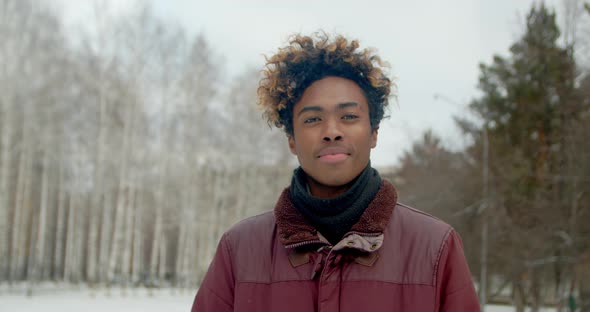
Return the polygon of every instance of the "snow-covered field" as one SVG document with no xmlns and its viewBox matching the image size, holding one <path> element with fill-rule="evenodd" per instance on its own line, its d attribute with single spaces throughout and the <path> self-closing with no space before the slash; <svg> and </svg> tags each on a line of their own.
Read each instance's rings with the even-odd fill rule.
<svg viewBox="0 0 590 312">
<path fill-rule="evenodd" d="M 57 288 L 49 289 L 45 287 L 35 290 L 32 296 L 27 296 L 24 289 L 9 289 L 0 286 L 0 312 L 31 312 L 35 311 L 56 312 L 142 312 L 186 312 L 190 310 L 196 290 L 180 289 L 159 289 L 155 290 L 141 289 L 129 289 L 125 290 L 118 288 L 109 291 L 105 289 L 93 290 L 86 288 L 79 289 L 73 288 Z"/>
<path fill-rule="evenodd" d="M 9 288 L 5 285 L 0 285 L 0 312 L 36 312 L 40 311 L 49 312 L 139 312 L 186 312 L 190 310 L 195 290 L 181 289 L 160 289 L 156 290 L 138 289 L 131 289 L 125 290 L 118 288 L 109 291 L 105 289 L 93 290 L 86 288 L 60 287 L 38 287 L 30 297 L 25 294 L 25 287 Z M 514 312 L 514 307 L 489 305 L 485 312 Z M 543 309 L 542 312 L 552 312 L 556 309 Z"/>
</svg>

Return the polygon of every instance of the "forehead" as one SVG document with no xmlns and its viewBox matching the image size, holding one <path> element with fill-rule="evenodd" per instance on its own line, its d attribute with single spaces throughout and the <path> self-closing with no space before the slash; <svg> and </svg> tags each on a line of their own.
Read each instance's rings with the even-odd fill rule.
<svg viewBox="0 0 590 312">
<path fill-rule="evenodd" d="M 295 111 L 302 108 L 307 105 L 312 105 L 327 108 L 343 103 L 353 102 L 358 103 L 358 107 L 363 110 L 367 110 L 368 106 L 366 97 L 363 91 L 358 84 L 351 80 L 345 78 L 329 76 L 312 83 L 303 93 L 301 97 L 294 107 Z"/>
</svg>

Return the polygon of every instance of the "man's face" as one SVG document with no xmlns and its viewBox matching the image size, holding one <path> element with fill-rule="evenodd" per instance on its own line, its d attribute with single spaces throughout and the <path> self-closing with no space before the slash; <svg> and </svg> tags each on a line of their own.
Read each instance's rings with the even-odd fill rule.
<svg viewBox="0 0 590 312">
<path fill-rule="evenodd" d="M 367 100 L 361 88 L 351 80 L 343 78 L 329 76 L 313 83 L 305 90 L 301 98 L 293 107 L 293 136 L 289 136 L 289 146 L 292 153 L 296 155 L 301 166 L 311 179 L 309 186 L 313 188 L 316 183 L 323 187 L 337 187 L 345 185 L 353 180 L 369 164 L 370 150 L 376 146 L 377 136 L 377 130 L 372 130 L 370 125 L 369 108 Z"/>
</svg>

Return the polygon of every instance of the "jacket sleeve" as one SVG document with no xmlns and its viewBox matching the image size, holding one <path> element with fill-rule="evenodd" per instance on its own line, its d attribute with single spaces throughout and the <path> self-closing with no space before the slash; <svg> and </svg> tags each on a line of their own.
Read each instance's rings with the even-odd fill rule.
<svg viewBox="0 0 590 312">
<path fill-rule="evenodd" d="M 435 311 L 448 312 L 476 312 L 480 311 L 480 307 L 478 299 L 464 253 L 462 241 L 458 233 L 451 229 L 442 247 L 437 267 L 436 280 L 437 294 Z"/>
<path fill-rule="evenodd" d="M 198 290 L 192 307 L 191 312 L 206 312 L 213 311 L 218 312 L 233 311 L 234 293 L 234 277 L 232 267 L 232 263 L 230 246 L 227 237 L 227 233 L 224 234 L 219 243 L 215 255 L 203 280 Z"/>
</svg>

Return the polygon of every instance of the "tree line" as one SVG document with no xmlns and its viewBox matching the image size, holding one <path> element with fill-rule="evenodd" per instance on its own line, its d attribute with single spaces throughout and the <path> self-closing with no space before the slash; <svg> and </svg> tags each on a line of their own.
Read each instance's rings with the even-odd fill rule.
<svg viewBox="0 0 590 312">
<path fill-rule="evenodd" d="M 579 36 L 572 36 L 574 28 L 559 30 L 555 12 L 542 3 L 533 6 L 526 17 L 524 33 L 511 46 L 508 56 L 495 56 L 491 62 L 480 64 L 479 89 L 481 95 L 468 103 L 469 115 L 455 117 L 457 125 L 464 133 L 468 143 L 460 150 L 447 149 L 435 133 L 427 131 L 401 159 L 401 164 L 389 176 L 399 188 L 401 199 L 444 219 L 454 225 L 462 235 L 470 268 L 478 284 L 480 299 L 512 303 L 522 312 L 527 304 L 536 312 L 545 304 L 556 304 L 559 311 L 572 304 L 584 311 L 590 311 L 590 175 L 590 146 L 586 140 L 590 129 L 590 78 L 585 55 L 577 55 L 576 50 L 588 44 L 589 33 L 579 32 Z M 579 2 L 570 1 L 584 18 L 590 16 L 588 3 L 583 11 Z"/>
<path fill-rule="evenodd" d="M 0 0 L 0 229 L 0 283 L 26 281 L 33 287 L 39 280 L 100 285 L 195 287 L 208 265 L 222 231 L 238 220 L 272 208 L 282 188 L 289 183 L 291 159 L 281 131 L 270 131 L 255 108 L 258 71 L 248 70 L 225 85 L 222 62 L 203 35 L 189 36 L 182 28 L 156 17 L 148 6 L 141 6 L 128 15 L 116 18 L 108 14 L 106 8 L 96 7 L 96 31 L 89 32 L 77 40 L 68 35 L 55 8 L 34 0 Z"/>
</svg>

